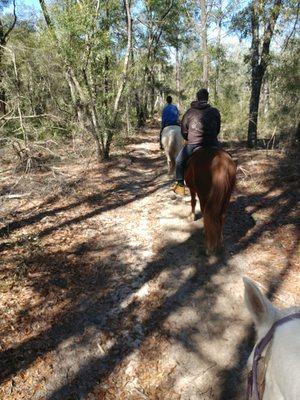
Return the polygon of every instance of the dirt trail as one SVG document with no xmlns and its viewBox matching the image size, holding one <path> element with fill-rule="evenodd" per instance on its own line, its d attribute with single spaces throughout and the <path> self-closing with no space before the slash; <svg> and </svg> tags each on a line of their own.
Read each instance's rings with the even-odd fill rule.
<svg viewBox="0 0 300 400">
<path fill-rule="evenodd" d="M 2 253 L 7 269 L 3 276 L 8 279 L 21 261 L 27 268 L 21 280 L 15 280 L 4 293 L 1 306 L 10 316 L 1 333 L 2 345 L 2 399 L 126 399 L 237 400 L 243 398 L 243 371 L 253 336 L 249 317 L 243 306 L 243 289 L 241 277 L 247 275 L 258 281 L 279 306 L 300 304 L 300 296 L 297 286 L 300 276 L 296 251 L 298 245 L 295 226 L 297 215 L 295 191 L 296 180 L 279 181 L 285 156 L 276 153 L 266 156 L 265 152 L 248 152 L 242 149 L 232 150 L 240 162 L 239 182 L 229 210 L 225 229 L 226 253 L 222 259 L 208 258 L 203 253 L 203 224 L 201 218 L 194 222 L 188 222 L 189 198 L 179 199 L 170 194 L 170 180 L 166 173 L 165 160 L 157 150 L 156 131 L 151 131 L 126 147 L 128 155 L 111 162 L 104 171 L 91 169 L 68 197 L 44 203 L 22 211 L 10 224 L 10 236 L 5 239 Z M 18 248 L 20 253 L 16 259 L 12 251 Z"/>
</svg>

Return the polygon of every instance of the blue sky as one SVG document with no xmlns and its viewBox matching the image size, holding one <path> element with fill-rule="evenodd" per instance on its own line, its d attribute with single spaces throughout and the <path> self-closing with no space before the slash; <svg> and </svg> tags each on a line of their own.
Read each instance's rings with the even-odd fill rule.
<svg viewBox="0 0 300 400">
<path fill-rule="evenodd" d="M 16 0 L 16 4 L 17 14 L 19 14 L 20 9 L 27 8 L 27 9 L 30 8 L 36 11 L 40 11 L 40 7 L 39 0 Z M 13 8 L 12 3 L 10 6 L 5 9 L 4 8 L 4 13 L 8 13 L 12 12 Z"/>
<path fill-rule="evenodd" d="M 27 5 L 30 6 L 37 8 L 39 8 L 40 7 L 39 2 L 38 0 L 22 0 L 22 3 Z"/>
<path fill-rule="evenodd" d="M 22 0 L 18 2 L 19 5 L 23 5 L 30 6 L 37 10 L 41 9 L 40 8 L 39 1 L 37 0 Z"/>
<path fill-rule="evenodd" d="M 40 7 L 39 0 L 16 0 L 17 6 L 17 15 L 22 18 L 22 13 L 25 18 L 29 16 L 30 16 L 32 10 L 39 13 L 41 11 Z M 236 46 L 240 46 L 241 45 L 236 35 L 231 35 L 233 34 L 228 35 L 228 32 L 225 31 L 227 30 L 223 30 L 222 40 L 224 44 L 230 45 L 234 47 Z M 210 30 L 209 35 L 209 39 L 214 39 L 216 34 L 215 28 L 214 30 Z M 12 5 L 11 5 L 5 9 L 3 13 L 10 13 L 12 10 Z"/>
</svg>

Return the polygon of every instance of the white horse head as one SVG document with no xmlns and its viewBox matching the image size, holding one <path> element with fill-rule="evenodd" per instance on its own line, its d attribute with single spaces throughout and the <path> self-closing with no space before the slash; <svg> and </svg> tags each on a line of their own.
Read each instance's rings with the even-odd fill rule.
<svg viewBox="0 0 300 400">
<path fill-rule="evenodd" d="M 300 318 L 290 320 L 281 325 L 276 328 L 273 338 L 268 347 L 261 355 L 266 358 L 264 384 L 264 390 L 261 400 L 300 400 Z M 257 335 L 257 344 L 268 332 L 274 323 L 285 316 L 293 314 L 300 311 L 300 308 L 279 309 L 273 306 L 269 300 L 264 296 L 256 284 L 248 278 L 244 278 L 245 294 L 245 302 L 255 324 Z M 251 367 L 253 358 L 253 351 L 248 362 Z"/>
<path fill-rule="evenodd" d="M 181 130 L 180 126 L 175 125 L 173 126 L 168 126 L 163 129 L 162 135 L 162 139 L 161 139 L 167 159 L 168 166 L 168 170 L 169 174 L 174 174 L 175 170 L 175 164 L 176 158 L 179 152 L 183 146 L 183 138 L 181 134 Z"/>
</svg>

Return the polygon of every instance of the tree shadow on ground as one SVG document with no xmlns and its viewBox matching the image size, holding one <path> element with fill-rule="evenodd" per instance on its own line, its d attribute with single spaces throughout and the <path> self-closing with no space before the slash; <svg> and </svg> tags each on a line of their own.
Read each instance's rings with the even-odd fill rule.
<svg viewBox="0 0 300 400">
<path fill-rule="evenodd" d="M 115 248 L 108 237 L 105 241 L 102 234 L 98 239 L 94 238 L 91 243 L 81 242 L 73 252 L 78 257 L 75 265 L 69 261 L 68 255 L 63 252 L 52 254 L 43 253 L 35 255 L 26 260 L 26 264 L 34 266 L 30 270 L 42 272 L 37 278 L 30 277 L 28 284 L 45 298 L 66 288 L 61 300 L 68 304 L 67 309 L 53 317 L 54 323 L 47 329 L 19 345 L 2 352 L 1 359 L 3 373 L 1 378 L 5 380 L 31 365 L 37 357 L 55 350 L 63 342 L 72 337 L 83 336 L 89 327 L 94 326 L 102 332 L 114 333 L 115 343 L 106 355 L 99 357 L 89 357 L 89 361 L 84 363 L 71 381 L 63 385 L 52 394 L 48 399 L 65 399 L 88 393 L 95 385 L 105 377 L 128 355 L 140 346 L 150 334 L 158 330 L 169 315 L 188 302 L 190 298 L 199 288 L 203 286 L 203 307 L 209 296 L 207 290 L 213 291 L 216 299 L 218 292 L 217 287 L 205 289 L 213 275 L 219 272 L 220 268 L 230 268 L 219 260 L 211 264 L 205 257 L 201 256 L 200 243 L 203 232 L 198 229 L 182 244 L 168 244 L 159 251 L 160 256 L 150 263 L 139 273 L 128 277 L 122 274 L 128 267 L 122 263 L 122 252 L 128 250 L 125 243 L 118 243 L 118 255 L 114 254 Z M 132 301 L 126 309 L 122 305 L 144 285 L 166 271 L 170 272 L 172 276 L 165 286 L 159 307 L 152 309 L 145 321 L 131 325 L 139 306 L 139 301 Z M 101 253 L 103 248 L 111 254 L 95 264 L 88 275 L 83 267 L 84 263 L 83 255 L 95 252 Z M 191 263 L 195 265 L 195 273 L 178 287 L 182 269 Z M 21 312 L 19 321 L 34 311 L 29 308 Z M 118 267 L 119 273 L 114 277 L 111 266 L 113 261 Z M 213 301 L 210 294 L 210 308 Z M 127 333 L 123 333 L 128 324 Z M 120 325 L 124 328 L 120 334 Z M 80 217 L 85 220 L 86 215 Z M 182 254 L 189 255 L 182 258 Z M 159 189 L 156 183 L 155 190 Z M 63 271 L 68 271 L 67 276 Z"/>
<path fill-rule="evenodd" d="M 1 353 L 2 379 L 7 379 L 21 369 L 27 368 L 35 360 L 37 356 L 55 349 L 59 343 L 71 336 L 82 334 L 87 326 L 94 324 L 101 330 L 115 331 L 117 338 L 114 345 L 107 356 L 98 358 L 82 368 L 76 380 L 90 382 L 91 375 L 87 380 L 90 368 L 97 371 L 98 378 L 107 374 L 115 367 L 117 362 L 131 352 L 137 344 L 130 345 L 129 336 L 134 336 L 134 332 L 125 335 L 119 334 L 119 327 L 126 323 L 124 316 L 128 313 L 132 313 L 133 309 L 122 309 L 121 304 L 145 284 L 167 269 L 172 270 L 183 267 L 180 256 L 186 248 L 194 247 L 198 241 L 199 231 L 193 235 L 183 244 L 166 246 L 162 251 L 168 255 L 166 259 L 162 256 L 147 265 L 145 269 L 125 280 L 120 277 L 104 276 L 109 273 L 92 274 L 88 277 L 77 276 L 76 282 L 66 282 L 73 289 L 67 291 L 66 298 L 70 306 L 63 314 L 54 316 L 58 322 L 49 329 L 21 344 Z M 211 266 L 206 271 L 206 264 L 200 266 L 192 278 L 185 282 L 175 294 L 166 297 L 159 308 L 153 310 L 142 326 L 142 332 L 140 342 L 151 332 L 156 329 L 169 313 L 174 310 L 178 298 L 182 299 L 187 297 L 201 285 L 207 281 L 220 267 L 219 263 Z M 46 271 L 48 281 L 42 288 L 40 276 L 37 281 L 31 278 L 31 286 L 45 297 L 53 288 L 53 282 L 59 279 L 58 270 L 74 268 L 74 265 L 68 265 L 65 256 L 42 254 L 36 259 L 26 261 L 38 264 L 42 268 L 42 261 L 47 259 Z M 80 282 L 89 292 L 88 298 L 93 298 L 91 304 L 87 298 L 80 299 L 81 287 L 74 291 L 75 284 Z M 172 266 L 168 264 L 170 251 L 177 260 Z M 125 270 L 126 266 L 120 265 L 120 260 L 115 260 L 119 271 Z M 101 295 L 102 288 L 113 286 L 112 289 L 105 290 Z M 109 311 L 114 308 L 113 322 Z M 111 278 L 116 282 L 112 285 Z M 74 386 L 70 383 L 69 388 Z M 122 252 L 122 248 L 117 250 Z M 136 325 L 133 329 L 137 329 Z"/>
<path fill-rule="evenodd" d="M 122 262 L 122 252 L 127 250 L 125 244 L 119 243 L 117 256 L 109 246 L 109 242 L 102 244 L 110 254 L 95 264 L 88 274 L 85 270 L 79 272 L 84 260 L 83 254 L 102 250 L 95 248 L 95 241 L 89 244 L 82 242 L 74 252 L 78 257 L 75 266 L 64 253 L 47 254 L 43 253 L 26 261 L 44 269 L 46 284 L 42 288 L 40 277 L 35 279 L 31 277 L 31 288 L 45 296 L 63 285 L 66 289 L 64 300 L 69 304 L 64 311 L 56 314 L 49 327 L 30 339 L 8 349 L 0 354 L 1 370 L 1 379 L 5 380 L 22 370 L 27 368 L 40 356 L 56 350 L 61 343 L 73 337 L 79 337 L 90 350 L 75 371 L 48 395 L 48 400 L 84 398 L 97 384 L 111 373 L 128 355 L 141 347 L 148 336 L 161 329 L 167 318 L 180 307 L 188 305 L 193 295 L 201 289 L 199 300 L 205 313 L 212 308 L 217 299 L 221 289 L 212 278 L 222 270 L 230 271 L 229 261 L 231 257 L 243 251 L 250 245 L 259 241 L 266 230 L 273 231 L 282 224 L 295 224 L 295 219 L 292 211 L 295 205 L 295 197 L 290 195 L 290 188 L 285 187 L 280 195 L 269 198 L 271 189 L 260 195 L 240 196 L 230 207 L 225 229 L 226 239 L 229 249 L 225 262 L 218 260 L 212 263 L 205 257 L 188 256 L 192 250 L 199 248 L 199 230 L 194 231 L 184 243 L 169 243 L 159 251 L 159 255 L 139 272 L 131 273 L 129 277 L 121 273 L 129 267 Z M 242 375 L 254 336 L 252 329 L 246 338 L 237 346 L 236 357 L 237 361 L 234 367 L 221 371 L 222 381 L 220 399 L 235 399 L 240 393 Z M 141 321 L 136 313 L 141 305 L 139 300 L 132 298 L 142 287 L 164 272 L 170 275 L 162 288 L 159 304 L 149 310 Z M 274 207 L 270 218 L 255 225 L 252 217 L 245 209 L 250 205 L 255 210 Z M 99 332 L 113 337 L 112 344 L 104 354 L 96 354 L 95 350 Z M 192 263 L 195 269 L 188 278 L 180 280 L 181 271 Z M 66 277 L 61 276 L 61 270 L 74 270 L 74 274 Z M 113 253 L 118 272 L 116 276 L 111 266 Z M 200 352 L 193 345 L 186 342 L 185 345 L 195 352 Z M 273 295 L 279 288 L 278 284 L 269 288 Z M 218 319 L 224 316 L 213 314 L 211 318 Z M 159 188 L 155 182 L 151 190 L 155 191 Z M 291 265 L 287 265 L 283 277 L 287 274 Z M 81 216 L 82 220 L 90 217 L 90 213 Z M 242 226 L 237 228 L 240 219 L 244 220 Z M 89 335 L 89 331 L 92 327 L 96 332 Z M 151 193 L 148 186 L 145 195 Z M 215 335 L 223 335 L 220 329 Z M 178 340 L 183 341 L 179 331 Z M 77 223 L 72 218 L 68 223 Z M 237 222 L 236 212 L 240 214 Z M 96 213 L 104 211 L 99 208 Z M 64 352 L 65 358 L 69 352 Z"/>
<path fill-rule="evenodd" d="M 151 176 L 145 176 L 145 171 L 149 171 L 148 160 L 146 157 L 140 157 L 138 162 L 134 166 L 131 162 L 127 168 L 117 167 L 120 171 L 119 176 L 114 177 L 111 183 L 113 187 L 104 191 L 102 191 L 100 186 L 97 193 L 97 187 L 93 194 L 86 196 L 81 196 L 80 199 L 66 205 L 32 213 L 27 217 L 23 218 L 19 218 L 7 223 L 4 227 L 0 228 L 0 237 L 5 237 L 22 228 L 37 224 L 47 217 L 55 217 L 61 213 L 71 211 L 75 213 L 80 206 L 85 205 L 94 207 L 89 213 L 80 214 L 76 217 L 68 219 L 61 223 L 55 223 L 50 227 L 45 229 L 41 229 L 36 234 L 40 237 L 46 236 L 63 227 L 80 222 L 106 211 L 123 206 L 135 200 L 143 198 L 167 185 L 167 182 L 157 185 L 157 180 L 165 174 L 164 168 L 165 164 L 162 155 L 151 159 Z M 0 246 L 0 251 L 6 247 L 7 243 L 3 242 Z M 18 241 L 14 245 L 20 245 L 23 243 Z M 12 243 L 9 243 L 10 248 Z"/>
<path fill-rule="evenodd" d="M 277 229 L 284 226 L 291 225 L 296 229 L 298 221 L 297 209 L 298 197 L 297 193 L 299 188 L 299 162 L 295 153 L 289 153 L 272 170 L 268 179 L 271 184 L 268 190 L 261 195 L 257 195 L 247 196 L 245 203 L 247 206 L 252 208 L 252 213 L 266 209 L 271 209 L 271 216 L 266 220 L 258 220 L 250 235 L 239 241 L 236 245 L 236 252 L 241 252 L 251 244 L 259 242 L 267 232 L 271 235 L 275 235 Z M 223 370 L 220 375 L 223 381 L 220 393 L 219 400 L 232 400 L 244 398 L 246 389 L 245 380 L 246 367 L 247 361 L 255 342 L 255 332 L 253 326 L 248 326 L 246 330 L 246 334 L 243 340 L 238 344 L 236 352 L 236 364 L 231 368 Z M 291 261 L 294 256 L 300 241 L 299 236 L 295 238 L 293 246 L 288 252 L 285 264 L 279 273 L 277 271 L 272 273 L 268 278 L 267 297 L 272 300 L 289 274 L 293 266 Z M 270 196 L 273 191 L 278 191 L 280 188 L 280 193 Z"/>
<path fill-rule="evenodd" d="M 68 287 L 67 292 L 63 300 L 69 304 L 68 309 L 52 318 L 57 321 L 48 329 L 25 342 L 2 353 L 1 359 L 4 366 L 2 379 L 7 379 L 21 370 L 29 367 L 37 357 L 55 350 L 63 342 L 72 337 L 85 336 L 85 332 L 93 325 L 100 331 L 114 336 L 114 344 L 105 355 L 95 357 L 95 343 L 90 343 L 89 348 L 93 351 L 72 379 L 53 392 L 49 399 L 64 399 L 85 396 L 100 381 L 109 375 L 124 358 L 140 347 L 149 335 L 160 330 L 165 320 L 180 307 L 188 305 L 192 295 L 202 288 L 201 303 L 202 310 L 211 309 L 219 293 L 218 285 L 211 283 L 211 278 L 223 268 L 231 269 L 227 264 L 217 260 L 212 264 L 198 252 L 201 234 L 198 228 L 183 244 L 168 244 L 159 252 L 160 256 L 149 264 L 138 274 L 133 274 L 129 279 L 120 271 L 126 271 L 127 266 L 122 264 L 121 257 L 115 257 L 114 261 L 120 272 L 116 278 L 112 273 L 111 262 L 113 247 L 109 249 L 109 241 L 98 246 L 94 243 L 80 243 L 74 251 L 77 256 L 90 252 L 101 251 L 102 247 L 111 252 L 107 259 L 100 262 L 87 277 L 85 270 L 80 274 L 83 261 L 82 257 L 77 261 L 78 265 L 74 266 L 64 254 L 41 254 L 27 260 L 27 264 L 34 264 L 45 270 L 46 283 L 41 286 L 41 275 L 36 281 L 30 278 L 30 285 L 45 298 L 53 291 Z M 123 304 L 143 286 L 167 270 L 172 277 L 166 282 L 159 306 L 149 310 L 149 315 L 141 322 L 136 322 L 136 313 L 140 305 L 137 299 L 124 308 Z M 178 287 L 182 270 L 192 263 L 196 267 L 191 277 L 184 279 Z M 126 250 L 126 246 L 121 244 L 117 247 L 119 255 Z M 67 277 L 61 271 L 75 271 Z M 22 310 L 23 316 L 33 310 Z M 247 226 L 248 216 L 243 227 Z M 222 319 L 223 315 L 213 317 Z M 81 295 L 88 292 L 88 296 Z M 123 329 L 120 333 L 120 325 Z M 107 262 L 108 268 L 104 267 Z"/>
</svg>

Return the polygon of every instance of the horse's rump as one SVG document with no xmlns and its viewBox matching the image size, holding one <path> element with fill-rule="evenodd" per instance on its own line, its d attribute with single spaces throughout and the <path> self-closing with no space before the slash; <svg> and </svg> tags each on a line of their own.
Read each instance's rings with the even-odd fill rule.
<svg viewBox="0 0 300 400">
<path fill-rule="evenodd" d="M 224 190 L 227 186 L 233 186 L 235 182 L 236 169 L 236 165 L 229 153 L 222 149 L 212 148 L 203 148 L 195 151 L 189 159 L 185 171 L 185 180 L 188 187 L 201 195 L 201 197 L 207 198 L 211 197 L 213 190 L 219 188 Z"/>
<path fill-rule="evenodd" d="M 162 132 L 162 143 L 165 149 L 169 150 L 170 151 L 175 151 L 180 147 L 182 147 L 183 139 L 181 134 L 181 130 L 180 126 L 176 125 L 172 125 L 164 128 Z"/>
<path fill-rule="evenodd" d="M 183 145 L 183 138 L 181 134 L 181 130 L 180 126 L 176 125 L 171 125 L 173 126 L 168 126 L 163 129 L 161 141 L 166 155 L 169 169 L 169 173 L 173 173 L 175 169 L 175 161 L 177 156 Z"/>
<path fill-rule="evenodd" d="M 208 248 L 209 247 L 214 250 L 221 246 L 222 236 L 222 228 L 226 209 L 229 203 L 231 194 L 235 183 L 236 173 L 236 165 L 229 154 L 225 151 L 221 149 L 211 148 L 204 148 L 195 151 L 190 158 L 185 171 L 185 181 L 191 192 L 192 198 L 197 194 L 200 201 L 204 219 L 204 225 Z"/>
</svg>

